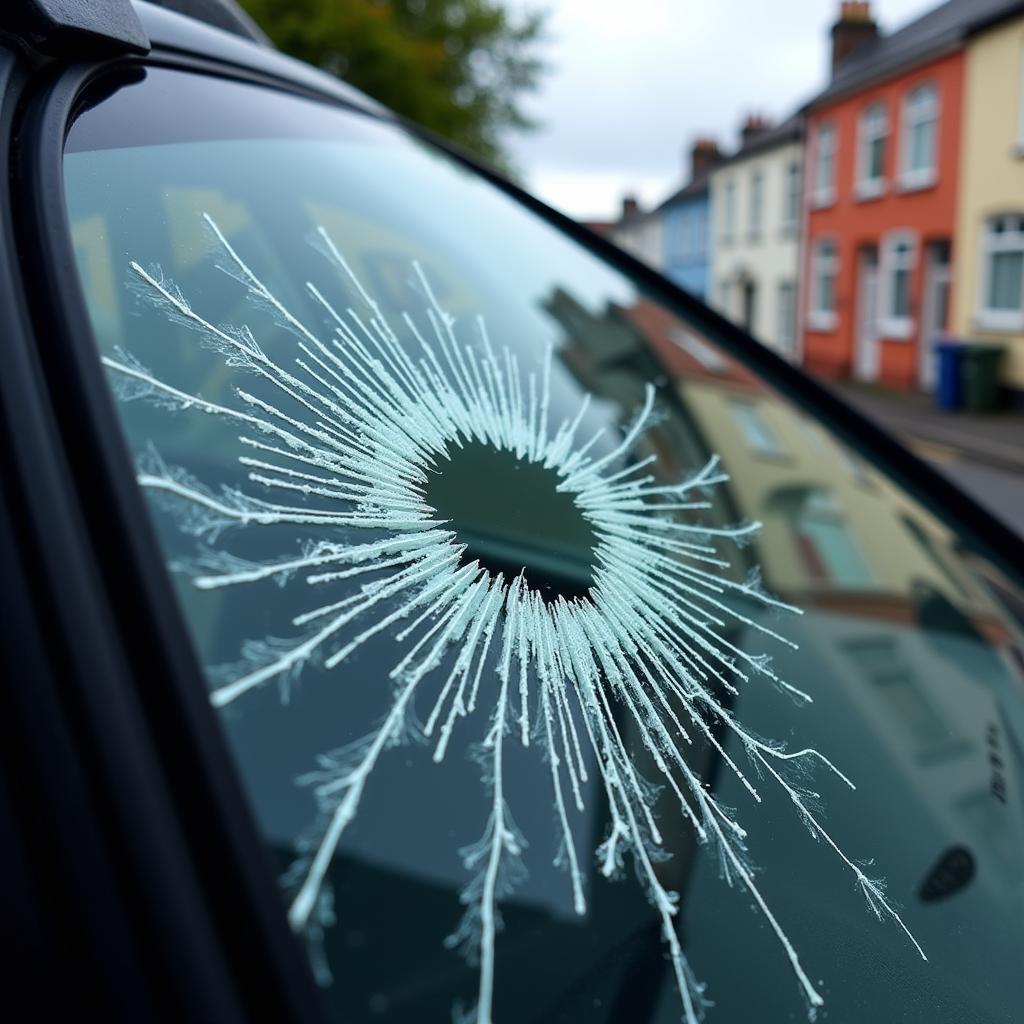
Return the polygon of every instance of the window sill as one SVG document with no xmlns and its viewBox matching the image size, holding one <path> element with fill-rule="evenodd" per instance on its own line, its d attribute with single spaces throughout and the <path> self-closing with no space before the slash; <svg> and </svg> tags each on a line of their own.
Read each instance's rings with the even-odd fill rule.
<svg viewBox="0 0 1024 1024">
<path fill-rule="evenodd" d="M 808 313 L 806 321 L 806 325 L 809 330 L 816 331 L 832 331 L 836 329 L 837 323 L 837 316 L 834 312 L 820 311 Z"/>
<path fill-rule="evenodd" d="M 920 173 L 901 176 L 897 183 L 898 191 L 902 193 L 908 193 L 926 190 L 935 187 L 938 181 L 937 173 L 933 170 L 925 173 Z"/>
<path fill-rule="evenodd" d="M 883 338 L 889 340 L 906 341 L 912 338 L 914 331 L 914 321 L 910 319 L 883 318 L 879 324 L 880 333 Z"/>
<path fill-rule="evenodd" d="M 810 198 L 810 204 L 812 208 L 817 210 L 827 208 L 833 206 L 836 200 L 834 189 L 833 191 L 812 194 Z"/>
<path fill-rule="evenodd" d="M 887 192 L 887 184 L 884 178 L 876 180 L 869 180 L 858 182 L 854 188 L 854 197 L 856 202 L 865 202 L 879 199 L 885 196 Z"/>
<path fill-rule="evenodd" d="M 974 326 L 980 330 L 1010 334 L 1024 333 L 1024 311 L 1019 313 L 1004 311 L 983 311 L 978 313 L 974 319 Z"/>
</svg>

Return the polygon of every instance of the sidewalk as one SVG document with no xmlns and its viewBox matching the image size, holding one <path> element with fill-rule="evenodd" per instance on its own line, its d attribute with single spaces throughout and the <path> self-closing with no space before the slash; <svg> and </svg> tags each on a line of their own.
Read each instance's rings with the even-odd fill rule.
<svg viewBox="0 0 1024 1024">
<path fill-rule="evenodd" d="M 893 392 L 874 386 L 845 381 L 826 384 L 865 416 L 899 437 L 905 444 L 923 457 L 938 463 L 968 460 L 1024 476 L 1024 410 L 1005 410 L 988 414 L 975 414 L 963 412 L 944 412 L 935 408 L 932 397 L 917 393 Z"/>
</svg>

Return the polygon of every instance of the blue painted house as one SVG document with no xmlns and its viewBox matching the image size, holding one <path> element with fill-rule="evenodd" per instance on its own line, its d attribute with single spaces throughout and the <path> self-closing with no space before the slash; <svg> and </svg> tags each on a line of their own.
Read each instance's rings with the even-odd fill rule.
<svg viewBox="0 0 1024 1024">
<path fill-rule="evenodd" d="M 714 140 L 704 138 L 695 140 L 690 150 L 690 181 L 663 202 L 655 211 L 662 217 L 663 273 L 679 285 L 704 300 L 709 297 L 712 234 L 710 205 L 709 174 L 720 158 L 719 148 Z"/>
</svg>

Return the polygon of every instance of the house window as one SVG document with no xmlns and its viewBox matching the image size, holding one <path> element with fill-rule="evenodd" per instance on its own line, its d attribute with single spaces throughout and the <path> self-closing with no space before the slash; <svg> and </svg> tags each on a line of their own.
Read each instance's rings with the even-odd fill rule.
<svg viewBox="0 0 1024 1024">
<path fill-rule="evenodd" d="M 669 236 L 672 245 L 674 261 L 682 262 L 686 260 L 689 254 L 689 225 L 686 211 L 681 211 L 673 218 L 672 226 Z"/>
<path fill-rule="evenodd" d="M 731 306 L 732 300 L 732 291 L 731 284 L 728 280 L 724 280 L 719 283 L 718 290 L 718 295 L 719 311 L 725 316 L 731 318 L 732 314 Z"/>
<path fill-rule="evenodd" d="M 922 85 L 908 92 L 903 108 L 902 158 L 901 185 L 907 189 L 927 187 L 936 181 L 936 150 L 939 110 L 938 92 L 933 85 Z"/>
<path fill-rule="evenodd" d="M 741 286 L 742 312 L 741 323 L 749 333 L 754 333 L 757 316 L 757 286 L 754 280 L 746 279 Z"/>
<path fill-rule="evenodd" d="M 726 181 L 724 188 L 723 211 L 722 241 L 727 244 L 732 242 L 735 234 L 736 202 L 736 196 L 735 181 L 731 178 Z"/>
<path fill-rule="evenodd" d="M 873 104 L 865 109 L 860 118 L 858 145 L 858 171 L 856 189 L 857 195 L 863 199 L 881 195 L 885 188 L 885 156 L 888 131 L 888 115 L 883 104 Z"/>
<path fill-rule="evenodd" d="M 797 230 L 799 222 L 801 186 L 801 170 L 799 162 L 793 161 L 787 165 L 784 179 L 783 214 L 783 230 L 788 234 L 793 233 Z"/>
<path fill-rule="evenodd" d="M 730 368 L 730 363 L 714 348 L 695 333 L 682 327 L 671 328 L 669 335 L 672 341 L 689 354 L 705 369 L 712 373 L 721 374 L 727 372 Z"/>
<path fill-rule="evenodd" d="M 761 236 L 763 225 L 764 201 L 764 176 L 761 171 L 757 171 L 752 174 L 750 182 L 750 196 L 748 234 L 751 240 L 758 240 Z"/>
<path fill-rule="evenodd" d="M 790 280 L 779 283 L 777 301 L 777 346 L 780 352 L 786 355 L 791 355 L 795 347 L 796 324 L 796 284 Z"/>
<path fill-rule="evenodd" d="M 983 237 L 983 260 L 982 305 L 978 315 L 981 326 L 999 329 L 1024 330 L 1024 214 L 994 216 L 987 221 Z"/>
<path fill-rule="evenodd" d="M 737 401 L 730 401 L 728 405 L 733 418 L 751 451 L 756 454 L 779 457 L 787 453 L 769 424 L 754 405 L 747 402 Z"/>
<path fill-rule="evenodd" d="M 944 717 L 933 700 L 928 678 L 915 671 L 915 661 L 901 649 L 899 637 L 891 635 L 863 635 L 844 643 L 848 655 L 873 688 L 888 713 L 887 718 L 900 726 L 914 742 L 916 751 L 923 756 L 948 748 L 957 739 L 954 723 Z"/>
<path fill-rule="evenodd" d="M 822 330 L 834 329 L 836 322 L 836 283 L 839 261 L 837 242 L 831 239 L 818 239 L 814 245 L 811 258 L 811 301 L 808 319 L 808 324 L 811 329 Z"/>
<path fill-rule="evenodd" d="M 884 335 L 891 338 L 909 338 L 913 332 L 913 321 L 911 305 L 912 275 L 916 261 L 916 241 L 913 235 L 906 232 L 897 232 L 888 236 L 883 244 L 882 257 L 882 307 L 881 330 Z"/>
<path fill-rule="evenodd" d="M 835 125 L 829 121 L 818 126 L 814 149 L 814 190 L 812 198 L 816 206 L 830 205 L 835 200 L 835 176 L 837 137 Z"/>
<path fill-rule="evenodd" d="M 703 207 L 694 207 L 686 211 L 685 217 L 681 222 L 680 232 L 681 238 L 681 256 L 688 262 L 694 263 L 700 261 L 705 249 L 706 241 L 704 235 L 705 228 L 704 219 L 705 215 Z"/>
<path fill-rule="evenodd" d="M 815 488 L 807 491 L 795 509 L 792 524 L 798 548 L 810 576 L 814 581 L 834 586 L 854 589 L 869 587 L 873 581 L 873 574 L 831 492 Z"/>
</svg>

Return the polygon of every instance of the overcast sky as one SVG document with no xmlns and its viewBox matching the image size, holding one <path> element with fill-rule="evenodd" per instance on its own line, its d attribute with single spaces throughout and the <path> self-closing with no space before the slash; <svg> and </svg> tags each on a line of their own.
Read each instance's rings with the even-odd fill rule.
<svg viewBox="0 0 1024 1024">
<path fill-rule="evenodd" d="M 713 135 L 726 147 L 734 146 L 739 123 L 748 111 L 784 117 L 825 83 L 828 56 L 828 30 L 839 8 L 838 0 L 545 0 L 550 11 L 545 52 L 552 67 L 539 92 L 529 100 L 528 110 L 543 123 L 537 132 L 512 139 L 509 147 L 531 190 L 551 204 L 576 217 L 601 219 L 615 217 L 623 191 L 633 191 L 646 205 L 659 201 L 682 182 L 684 152 L 695 135 Z M 884 30 L 899 26 L 937 4 L 938 0 L 874 0 L 873 9 Z M 520 6 L 546 6 L 544 0 L 514 0 Z"/>
</svg>

